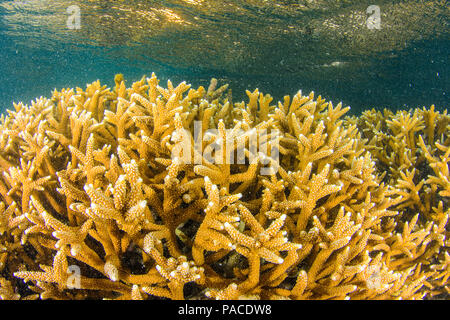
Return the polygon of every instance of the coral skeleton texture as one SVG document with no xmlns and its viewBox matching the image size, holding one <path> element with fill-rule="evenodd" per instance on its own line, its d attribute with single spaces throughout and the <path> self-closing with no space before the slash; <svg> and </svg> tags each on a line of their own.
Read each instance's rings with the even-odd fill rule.
<svg viewBox="0 0 450 320">
<path fill-rule="evenodd" d="M 274 104 L 270 95 L 247 91 L 248 102 L 233 103 L 228 85 L 218 87 L 214 78 L 208 88 L 193 88 L 184 82 L 174 86 L 169 80 L 165 89 L 154 74 L 127 87 L 121 74 L 116 76 L 114 89 L 110 89 L 96 81 L 85 88 L 55 90 L 50 99 L 40 97 L 27 106 L 19 102 L 0 119 L 0 299 L 399 299 L 446 298 L 450 292 L 449 216 L 450 184 L 450 116 L 431 107 L 406 111 L 366 111 L 360 116 L 344 116 L 349 108 L 327 102 L 320 96 L 297 94 Z M 196 146 L 192 151 L 178 150 L 184 138 Z M 254 149 L 252 136 L 269 153 Z M 240 152 L 244 156 L 235 162 L 225 161 Z M 200 130 L 201 139 L 185 134 Z M 276 132 L 279 139 L 269 137 Z"/>
</svg>

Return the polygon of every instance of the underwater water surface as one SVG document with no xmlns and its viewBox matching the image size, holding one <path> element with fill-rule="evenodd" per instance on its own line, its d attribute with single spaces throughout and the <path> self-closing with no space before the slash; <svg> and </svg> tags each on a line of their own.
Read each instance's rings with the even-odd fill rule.
<svg viewBox="0 0 450 320">
<path fill-rule="evenodd" d="M 73 0 L 0 0 L 0 283 L 0 300 L 36 299 L 75 300 L 109 299 L 128 300 L 339 300 L 394 299 L 413 300 L 450 299 L 450 133 L 449 94 L 450 10 L 449 1 L 319 0 Z M 177 316 L 191 314 L 186 303 Z M 164 308 L 164 312 L 176 312 L 176 308 Z"/>
<path fill-rule="evenodd" d="M 258 90 L 273 95 L 276 101 L 299 90 L 306 92 L 314 91 L 335 103 L 342 102 L 357 113 L 368 108 L 412 108 L 435 104 L 438 109 L 444 109 L 448 101 L 450 80 L 448 59 L 450 50 L 449 25 L 449 7 L 447 1 L 242 1 L 173 0 L 165 1 L 76 1 L 21 0 L 23 1 L 0 1 L 0 82 L 0 109 L 12 108 L 12 102 L 28 102 L 38 96 L 50 96 L 52 90 L 67 87 L 82 87 L 98 79 L 110 86 L 114 85 L 114 74 L 123 73 L 128 84 L 154 72 L 164 81 L 170 78 L 175 83 L 186 81 L 194 85 L 208 85 L 210 78 L 215 77 L 222 83 L 229 83 L 236 100 L 246 99 L 245 90 Z M 377 12 L 368 10 L 370 5 L 379 9 L 378 29 L 367 23 Z"/>
</svg>

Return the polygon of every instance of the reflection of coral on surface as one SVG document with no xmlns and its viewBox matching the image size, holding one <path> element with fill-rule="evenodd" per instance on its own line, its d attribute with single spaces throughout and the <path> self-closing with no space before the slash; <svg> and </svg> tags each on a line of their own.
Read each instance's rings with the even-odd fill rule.
<svg viewBox="0 0 450 320">
<path fill-rule="evenodd" d="M 0 179 L 0 295 L 3 299 L 34 298 L 71 299 L 102 298 L 135 299 L 163 298 L 182 299 L 412 299 L 448 295 L 450 269 L 448 231 L 450 184 L 448 161 L 450 155 L 449 116 L 432 108 L 399 113 L 367 111 L 360 117 L 342 118 L 348 109 L 326 102 L 320 96 L 296 94 L 273 106 L 271 96 L 248 91 L 249 103 L 232 103 L 226 85 L 218 89 L 214 80 L 206 91 L 202 86 L 195 90 L 185 83 L 160 87 L 155 74 L 126 88 L 122 77 L 118 74 L 113 91 L 95 81 L 85 89 L 55 91 L 51 99 L 39 98 L 28 107 L 20 103 L 1 120 L 0 164 L 3 175 Z M 170 156 L 185 129 L 194 132 L 194 121 L 201 121 L 203 131 L 214 128 L 219 133 L 210 135 L 200 143 L 200 152 L 191 154 L 198 159 L 188 164 Z M 267 157 L 250 148 L 248 132 L 256 133 L 263 144 L 273 147 L 265 132 L 279 131 L 279 168 L 275 175 L 262 175 L 259 170 L 267 164 Z M 213 143 L 232 154 L 236 151 L 229 139 L 239 142 L 245 149 L 245 162 L 240 164 L 212 163 L 203 156 Z"/>
</svg>

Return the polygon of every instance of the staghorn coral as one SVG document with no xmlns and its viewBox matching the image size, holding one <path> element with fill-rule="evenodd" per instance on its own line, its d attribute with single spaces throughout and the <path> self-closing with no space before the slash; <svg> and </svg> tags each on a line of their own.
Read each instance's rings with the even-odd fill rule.
<svg viewBox="0 0 450 320">
<path fill-rule="evenodd" d="M 404 200 L 393 208 L 400 213 L 395 230 L 402 231 L 399 227 L 403 225 L 403 232 L 391 237 L 391 255 L 403 252 L 404 258 L 393 263 L 413 265 L 417 263 L 424 263 L 432 270 L 442 270 L 429 278 L 426 283 L 427 287 L 442 288 L 430 294 L 448 293 L 447 273 L 449 234 L 447 225 L 449 214 L 449 171 L 450 139 L 449 134 L 450 118 L 446 110 L 442 113 L 437 112 L 433 104 L 429 109 L 425 108 L 393 113 L 387 110 L 382 111 L 368 110 L 357 120 L 352 118 L 351 122 L 357 123 L 363 133 L 370 141 L 367 146 L 377 159 L 379 167 L 383 168 L 384 174 L 384 180 L 396 187 L 396 194 L 401 195 Z M 422 239 L 427 238 L 424 231 L 431 236 L 425 243 Z M 433 244 L 426 248 L 422 246 L 429 243 Z M 417 230 L 411 236 L 413 229 Z"/>
<path fill-rule="evenodd" d="M 117 75 L 112 90 L 96 81 L 83 89 L 54 91 L 51 98 L 38 98 L 30 106 L 20 103 L 1 118 L 0 141 L 0 272 L 0 298 L 5 299 L 304 299 L 421 299 L 449 294 L 449 262 L 449 116 L 432 108 L 399 113 L 367 111 L 360 117 L 343 117 L 348 108 L 325 101 L 321 96 L 297 94 L 273 105 L 271 95 L 247 91 L 248 102 L 234 103 L 226 85 L 218 88 L 214 78 L 208 88 L 192 88 L 184 82 L 174 86 L 169 80 L 165 89 L 153 73 L 126 88 L 122 75 Z"/>
</svg>

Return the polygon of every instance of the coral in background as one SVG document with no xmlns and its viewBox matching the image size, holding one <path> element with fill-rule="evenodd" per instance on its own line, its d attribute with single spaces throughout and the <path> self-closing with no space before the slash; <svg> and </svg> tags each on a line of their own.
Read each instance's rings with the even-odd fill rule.
<svg viewBox="0 0 450 320">
<path fill-rule="evenodd" d="M 395 262 L 396 264 L 413 265 L 419 263 L 425 264 L 430 270 L 439 271 L 429 277 L 425 285 L 434 288 L 444 286 L 443 290 L 431 293 L 448 292 L 449 253 L 448 226 L 446 231 L 445 227 L 448 223 L 450 187 L 449 177 L 450 135 L 449 137 L 450 117 L 446 110 L 442 113 L 436 112 L 433 104 L 429 109 L 418 109 L 393 113 L 389 110 L 379 111 L 371 110 L 365 111 L 359 119 L 354 118 L 352 122 L 356 121 L 364 136 L 370 140 L 367 147 L 376 158 L 378 167 L 384 172 L 384 180 L 396 187 L 396 193 L 402 196 L 404 200 L 394 208 L 400 213 L 397 223 L 399 226 L 404 225 L 411 231 L 413 226 L 408 226 L 408 219 L 414 216 L 415 227 L 427 230 L 433 235 L 431 245 L 426 248 L 422 247 L 416 247 L 417 242 L 408 249 L 404 249 L 405 234 L 391 236 L 391 242 L 399 246 L 395 252 L 402 252 L 406 254 L 405 259 Z"/>
<path fill-rule="evenodd" d="M 1 118 L 0 139 L 0 272 L 0 298 L 5 299 L 160 299 L 418 299 L 442 296 L 449 293 L 449 196 L 450 117 L 431 108 L 399 113 L 367 111 L 360 117 L 343 117 L 349 109 L 325 101 L 321 96 L 297 94 L 273 105 L 271 95 L 247 91 L 248 102 L 234 103 L 226 85 L 219 88 L 214 78 L 208 88 L 192 88 L 184 82 L 175 87 L 169 80 L 164 89 L 154 74 L 126 87 L 122 76 L 117 74 L 113 90 L 96 81 L 85 88 L 55 90 L 51 98 L 38 98 L 30 106 L 20 103 Z M 180 143 L 188 141 L 196 147 L 192 150 L 179 150 Z M 239 150 L 244 156 L 240 161 L 228 162 Z M 253 148 L 256 136 L 260 150 Z M 200 141 L 195 136 L 196 130 L 201 132 Z"/>
</svg>

